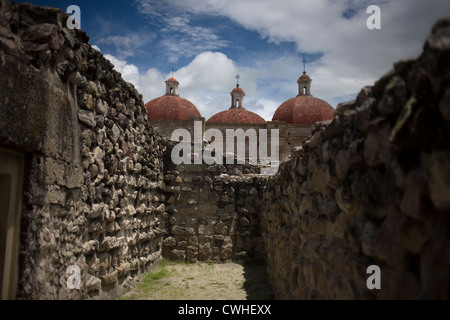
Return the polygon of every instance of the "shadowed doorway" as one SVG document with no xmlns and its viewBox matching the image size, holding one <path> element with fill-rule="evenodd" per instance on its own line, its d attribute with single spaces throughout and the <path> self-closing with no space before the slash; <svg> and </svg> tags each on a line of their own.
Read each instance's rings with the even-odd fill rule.
<svg viewBox="0 0 450 320">
<path fill-rule="evenodd" d="M 23 156 L 19 154 L 0 149 L 0 288 L 1 300 L 15 299 L 17 290 L 19 235 L 20 219 L 22 192 L 23 170 Z"/>
</svg>

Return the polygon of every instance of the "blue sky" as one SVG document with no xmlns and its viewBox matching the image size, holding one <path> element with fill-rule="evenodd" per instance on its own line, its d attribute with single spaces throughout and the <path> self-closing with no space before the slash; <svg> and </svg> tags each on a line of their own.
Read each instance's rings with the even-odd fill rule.
<svg viewBox="0 0 450 320">
<path fill-rule="evenodd" d="M 207 119 L 215 113 L 230 108 L 230 92 L 236 84 L 235 75 L 240 74 L 240 84 L 246 93 L 244 107 L 257 113 L 270 121 L 276 109 L 281 103 L 297 94 L 297 80 L 303 70 L 301 61 L 304 55 L 308 62 L 306 68 L 313 81 L 311 91 L 314 96 L 324 99 L 334 107 L 340 102 L 354 99 L 362 86 L 373 84 L 375 80 L 391 69 L 394 62 L 403 58 L 417 57 L 435 21 L 439 18 L 450 14 L 450 0 L 386 0 L 378 1 L 356 0 L 133 0 L 105 1 L 73 0 L 67 1 L 27 0 L 34 4 L 56 7 L 66 10 L 69 5 L 78 5 L 81 10 L 81 27 L 90 37 L 90 44 L 96 46 L 115 66 L 127 81 L 132 82 L 143 95 L 145 102 L 165 94 L 165 80 L 171 76 L 171 68 L 175 70 L 174 75 L 180 83 L 179 91 L 181 96 L 193 102 Z M 365 25 L 370 15 L 365 12 L 370 4 L 377 4 L 381 10 L 381 30 L 369 30 Z"/>
</svg>

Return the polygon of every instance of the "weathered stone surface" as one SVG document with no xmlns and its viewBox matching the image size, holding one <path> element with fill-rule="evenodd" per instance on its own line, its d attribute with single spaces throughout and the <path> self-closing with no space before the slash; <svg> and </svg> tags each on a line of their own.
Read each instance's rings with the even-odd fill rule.
<svg viewBox="0 0 450 320">
<path fill-rule="evenodd" d="M 126 289 L 127 284 L 144 273 L 161 254 L 162 237 L 165 226 L 164 198 L 160 190 L 163 186 L 162 158 L 165 147 L 161 137 L 148 125 L 146 113 L 141 96 L 121 78 L 108 61 L 88 44 L 85 32 L 67 29 L 65 25 L 68 15 L 60 10 L 1 0 L 0 54 L 2 71 L 0 75 L 0 148 L 17 150 L 31 155 L 26 163 L 28 184 L 23 191 L 28 195 L 23 202 L 24 235 L 21 239 L 20 257 L 23 272 L 19 274 L 18 299 L 73 299 L 114 298 Z M 77 264 L 82 269 L 82 285 L 80 290 L 68 290 L 65 281 L 51 281 L 66 274 L 66 267 Z M 127 156 L 129 160 L 122 173 L 119 166 Z M 17 110 L 24 108 L 28 111 L 17 117 Z M 128 278 L 117 282 L 117 277 Z M 137 271 L 130 275 L 130 269 Z"/>
<path fill-rule="evenodd" d="M 92 276 L 91 275 L 87 281 L 86 286 L 87 292 L 99 291 L 101 288 L 101 279 Z"/>
<path fill-rule="evenodd" d="M 333 121 L 315 124 L 311 135 L 282 162 L 278 174 L 269 178 L 256 175 L 260 168 L 247 165 L 173 165 L 164 152 L 170 148 L 148 123 L 141 95 L 114 70 L 112 64 L 90 46 L 85 32 L 64 28 L 68 15 L 60 10 L 1 0 L 0 9 L 0 126 L 0 148 L 27 153 L 22 218 L 18 299 L 70 299 L 113 298 L 162 257 L 186 261 L 239 259 L 246 257 L 267 259 L 269 277 L 279 299 L 358 299 L 417 298 L 448 299 L 450 260 L 448 235 L 449 185 L 449 71 L 448 19 L 440 21 L 434 28 L 419 59 L 399 62 L 372 87 L 363 88 L 354 102 L 340 104 Z M 365 269 L 372 264 L 382 265 L 382 292 L 367 291 Z M 65 281 L 67 265 L 80 265 L 83 282 L 81 290 L 67 290 Z M 17 110 L 27 109 L 17 118 Z"/>
<path fill-rule="evenodd" d="M 114 271 L 114 272 L 104 275 L 100 276 L 101 281 L 103 285 L 111 285 L 115 283 L 117 281 L 118 271 Z"/>
<path fill-rule="evenodd" d="M 80 122 L 87 126 L 91 128 L 93 128 L 95 127 L 97 122 L 96 121 L 93 113 L 89 111 L 81 110 L 78 113 L 78 118 Z"/>
<path fill-rule="evenodd" d="M 173 226 L 171 230 L 172 234 L 177 235 L 195 235 L 195 231 L 193 228 L 177 226 Z"/>
<path fill-rule="evenodd" d="M 214 228 L 215 232 L 219 234 L 223 235 L 227 234 L 228 230 L 228 228 L 226 224 L 222 222 L 219 222 Z"/>
<path fill-rule="evenodd" d="M 269 180 L 264 190 L 261 223 L 270 281 L 278 299 L 389 299 L 448 298 L 450 269 L 448 241 L 450 201 L 450 146 L 448 139 L 450 132 L 447 109 L 449 72 L 450 42 L 449 17 L 437 23 L 430 36 L 419 59 L 399 62 L 372 87 L 363 88 L 355 101 L 340 104 L 333 120 L 328 124 L 316 124 L 311 136 L 283 162 L 278 173 Z M 382 266 L 382 289 L 378 291 L 367 291 L 365 271 L 369 265 Z M 243 237 L 238 232 L 237 249 L 246 246 Z"/>
<path fill-rule="evenodd" d="M 429 158 L 429 162 L 428 165 L 430 177 L 429 178 L 429 186 L 430 196 L 433 203 L 436 208 L 440 210 L 450 211 L 450 185 L 449 181 L 450 173 L 450 150 L 442 150 L 433 153 Z"/>
<path fill-rule="evenodd" d="M 175 238 L 173 237 L 169 237 L 165 239 L 164 240 L 163 242 L 164 246 L 171 248 L 176 246 L 177 244 L 177 242 Z"/>
</svg>

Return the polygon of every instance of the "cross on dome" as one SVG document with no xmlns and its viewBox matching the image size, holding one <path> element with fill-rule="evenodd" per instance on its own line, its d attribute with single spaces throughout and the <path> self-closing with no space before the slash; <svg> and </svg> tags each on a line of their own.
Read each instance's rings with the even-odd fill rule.
<svg viewBox="0 0 450 320">
<path fill-rule="evenodd" d="M 306 65 L 307 59 L 306 61 L 304 54 L 303 57 L 302 61 L 303 65 L 303 73 L 300 77 L 297 82 L 298 84 L 298 96 L 309 95 L 311 95 L 310 90 L 312 80 L 306 73 Z"/>
<path fill-rule="evenodd" d="M 302 59 L 303 64 L 303 68 L 304 70 L 303 71 L 305 75 L 306 73 L 306 63 L 307 61 L 303 55 L 303 61 Z"/>
</svg>

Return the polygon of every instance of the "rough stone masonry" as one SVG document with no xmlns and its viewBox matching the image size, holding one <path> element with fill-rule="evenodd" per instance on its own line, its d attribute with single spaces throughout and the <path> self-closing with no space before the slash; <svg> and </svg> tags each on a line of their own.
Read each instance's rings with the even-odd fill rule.
<svg viewBox="0 0 450 320">
<path fill-rule="evenodd" d="M 439 20 L 427 41 L 420 59 L 400 61 L 373 86 L 364 88 L 355 101 L 339 105 L 333 120 L 317 124 L 313 133 L 282 165 L 277 175 L 271 178 L 257 175 L 257 168 L 195 165 L 177 167 L 166 160 L 170 147 L 148 123 L 141 95 L 113 69 L 113 65 L 89 45 L 85 32 L 66 29 L 67 14 L 59 10 L 0 0 L 0 148 L 25 154 L 24 191 L 22 202 L 18 292 L 18 299 L 78 299 L 113 298 L 127 290 L 161 259 L 228 261 L 232 259 L 265 258 L 273 288 L 278 299 L 333 299 L 448 298 L 450 262 L 449 202 L 450 184 L 450 19 Z M 366 268 L 373 264 L 379 265 L 382 273 L 382 290 L 368 290 Z M 72 291 L 67 286 L 67 267 L 77 265 L 81 270 L 81 289 Z"/>
<path fill-rule="evenodd" d="M 88 37 L 84 32 L 65 28 L 68 15 L 59 10 L 0 0 L 0 147 L 26 154 L 25 177 L 20 243 L 18 297 L 24 299 L 87 299 L 93 297 L 114 297 L 126 289 L 160 258 L 162 235 L 165 228 L 164 196 L 160 191 L 163 187 L 162 156 L 165 147 L 160 136 L 149 126 L 141 95 L 114 70 L 112 64 L 88 44 Z M 81 268 L 81 290 L 69 290 L 66 284 L 68 277 L 66 270 L 72 264 Z"/>
<path fill-rule="evenodd" d="M 333 120 L 317 124 L 313 134 L 300 146 L 294 149 L 289 160 L 282 164 L 278 174 L 268 182 L 262 206 L 262 230 L 267 256 L 268 272 L 276 297 L 282 299 L 449 299 L 450 279 L 450 51 L 450 17 L 437 22 L 425 44 L 423 54 L 416 60 L 403 60 L 394 64 L 394 68 L 372 86 L 363 88 L 354 102 L 339 104 Z M 381 290 L 368 290 L 366 284 L 368 265 L 378 265 L 381 269 Z"/>
</svg>

